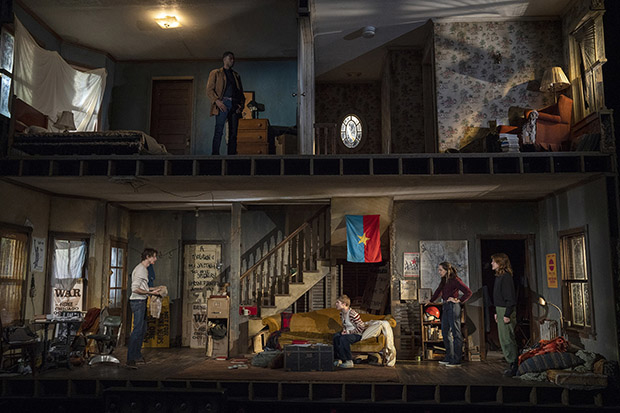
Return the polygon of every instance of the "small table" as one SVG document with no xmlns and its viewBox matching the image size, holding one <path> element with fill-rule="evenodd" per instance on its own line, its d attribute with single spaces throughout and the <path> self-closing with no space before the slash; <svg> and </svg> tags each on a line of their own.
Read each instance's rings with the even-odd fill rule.
<svg viewBox="0 0 620 413">
<path fill-rule="evenodd" d="M 71 338 L 75 337 L 75 334 L 71 335 L 72 326 L 76 325 L 75 330 L 76 332 L 83 320 L 79 319 L 47 319 L 43 320 L 35 320 L 32 325 L 43 325 L 44 329 L 42 363 L 40 369 L 42 371 L 50 368 L 59 367 L 65 367 L 70 369 L 71 365 L 69 361 L 69 357 L 71 342 Z M 56 355 L 52 361 L 48 360 L 51 340 L 49 337 L 49 326 L 54 324 L 54 331 L 58 325 L 65 325 L 67 329 L 67 333 L 64 343 L 61 343 L 63 349 L 62 353 L 66 352 L 66 356 L 63 361 L 60 355 Z"/>
</svg>

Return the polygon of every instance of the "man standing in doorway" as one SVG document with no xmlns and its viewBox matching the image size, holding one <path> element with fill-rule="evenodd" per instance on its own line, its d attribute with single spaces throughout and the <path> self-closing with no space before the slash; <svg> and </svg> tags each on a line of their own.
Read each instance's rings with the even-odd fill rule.
<svg viewBox="0 0 620 413">
<path fill-rule="evenodd" d="M 130 305 L 133 316 L 133 328 L 129 340 L 127 358 L 127 366 L 131 368 L 136 368 L 136 363 L 144 363 L 144 359 L 141 353 L 142 344 L 146 330 L 146 317 L 147 299 L 148 295 L 156 295 L 160 292 L 160 287 L 149 287 L 148 270 L 146 269 L 157 261 L 157 251 L 151 248 L 145 248 L 141 256 L 141 261 L 132 271 Z"/>
<path fill-rule="evenodd" d="M 220 145 L 225 123 L 228 121 L 228 140 L 227 155 L 235 155 L 237 152 L 237 133 L 238 121 L 241 116 L 245 103 L 245 99 L 242 84 L 239 74 L 231 69 L 234 65 L 234 54 L 227 50 L 223 55 L 223 67 L 210 72 L 207 84 L 207 96 L 212 101 L 210 115 L 216 117 L 215 129 L 212 146 L 212 155 L 220 155 Z"/>
</svg>

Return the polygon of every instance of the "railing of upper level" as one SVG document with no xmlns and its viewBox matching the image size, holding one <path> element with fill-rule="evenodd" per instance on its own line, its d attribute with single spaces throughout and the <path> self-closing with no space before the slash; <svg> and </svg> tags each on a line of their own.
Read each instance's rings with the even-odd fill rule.
<svg viewBox="0 0 620 413">
<path fill-rule="evenodd" d="M 11 177 L 36 177 L 153 176 L 200 176 L 204 177 L 215 176 L 245 177 L 250 176 L 336 176 L 359 175 L 374 176 L 399 175 L 403 176 L 466 175 L 591 173 L 616 173 L 615 157 L 610 154 L 594 152 L 529 152 L 527 153 L 433 154 L 366 155 L 329 155 L 325 156 L 297 155 L 278 156 L 274 155 L 221 157 L 193 156 L 46 156 L 10 158 L 0 159 L 0 176 Z"/>
</svg>

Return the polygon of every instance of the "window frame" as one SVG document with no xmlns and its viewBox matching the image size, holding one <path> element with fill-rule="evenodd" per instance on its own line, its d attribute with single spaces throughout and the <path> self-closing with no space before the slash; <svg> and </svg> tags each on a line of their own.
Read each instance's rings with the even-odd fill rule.
<svg viewBox="0 0 620 413">
<path fill-rule="evenodd" d="M 351 152 L 355 152 L 359 151 L 363 147 L 366 140 L 366 136 L 367 132 L 366 124 L 364 119 L 357 110 L 347 110 L 346 113 L 339 117 L 339 121 L 337 125 L 337 129 L 339 146 L 344 150 Z M 342 138 L 342 128 L 345 120 L 351 116 L 358 118 L 359 122 L 361 136 L 358 144 L 354 147 L 350 147 L 345 144 Z"/>
<path fill-rule="evenodd" d="M 0 112 L 0 115 L 10 118 L 12 117 L 11 110 L 12 98 L 13 92 L 15 61 L 14 62 L 15 52 L 15 33 L 13 28 L 5 24 L 0 29 L 0 60 L 1 60 L 3 53 L 2 45 L 3 47 L 5 42 L 2 42 L 2 38 L 5 32 L 12 37 L 13 41 L 13 46 L 12 67 L 10 73 L 8 70 L 4 69 L 0 61 L 0 85 L 3 77 L 6 77 L 10 79 L 9 93 L 7 97 L 7 114 Z M 2 98 L 1 89 L 1 85 L 0 88 L 0 102 Z M 0 110 L 2 109 L 0 104 Z"/>
<path fill-rule="evenodd" d="M 53 313 L 53 303 L 51 290 L 53 286 L 52 282 L 54 257 L 55 248 L 54 241 L 58 239 L 60 240 L 79 241 L 85 241 L 86 245 L 86 257 L 82 269 L 81 279 L 83 280 L 82 301 L 82 308 L 85 309 L 88 305 L 87 295 L 88 289 L 88 268 L 90 253 L 90 234 L 80 233 L 50 232 L 48 238 L 47 269 L 46 278 L 44 306 L 48 313 Z"/>
<path fill-rule="evenodd" d="M 25 236 L 24 264 L 24 271 L 23 269 L 24 276 L 22 282 L 19 307 L 19 317 L 14 320 L 25 320 L 26 307 L 26 303 L 28 291 L 28 274 L 31 273 L 29 266 L 30 266 L 30 259 L 32 239 L 32 228 L 26 227 L 0 222 L 0 238 L 5 236 L 3 235 L 17 234 Z M 10 282 L 3 282 L 1 277 L 0 280 L 0 288 L 2 288 Z"/>
<path fill-rule="evenodd" d="M 109 308 L 120 309 L 124 314 L 126 307 L 126 303 L 128 299 L 127 293 L 128 293 L 127 263 L 128 247 L 127 241 L 112 238 L 110 241 L 110 246 L 108 252 L 109 266 L 110 274 L 107 280 L 107 305 Z M 124 251 L 121 266 L 115 265 L 112 264 L 112 252 L 113 248 L 121 249 Z M 120 307 L 112 307 L 111 296 L 111 290 L 120 290 Z M 120 285 L 112 288 L 112 276 L 114 275 L 113 271 L 115 268 L 121 270 L 121 278 Z"/>
<path fill-rule="evenodd" d="M 581 337 L 587 338 L 595 336 L 595 317 L 592 296 L 592 288 L 588 233 L 587 226 L 562 231 L 558 231 L 558 235 L 561 267 L 562 271 L 562 309 L 565 322 L 565 329 L 577 333 Z M 587 302 L 583 299 L 582 306 L 584 310 L 583 316 L 584 320 L 583 325 L 575 324 L 571 290 L 575 284 L 581 284 L 586 286 L 588 294 Z M 574 277 L 568 278 L 574 267 L 574 254 L 568 243 L 577 238 L 582 238 L 582 258 L 581 262 L 584 273 L 585 280 Z M 590 326 L 586 324 L 588 314 L 586 314 L 586 306 L 589 307 Z"/>
</svg>

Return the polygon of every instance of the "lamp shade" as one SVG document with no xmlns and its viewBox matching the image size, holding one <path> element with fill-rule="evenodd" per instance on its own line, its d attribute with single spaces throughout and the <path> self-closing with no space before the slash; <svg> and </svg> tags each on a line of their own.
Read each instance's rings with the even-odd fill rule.
<svg viewBox="0 0 620 413">
<path fill-rule="evenodd" d="M 543 75 L 540 87 L 540 91 L 545 92 L 555 92 L 560 91 L 569 87 L 570 83 L 568 79 L 564 73 L 561 67 L 557 66 L 546 69 Z"/>
<path fill-rule="evenodd" d="M 74 122 L 74 117 L 72 111 L 63 111 L 57 121 L 53 125 L 55 128 L 67 131 L 68 130 L 75 130 L 76 128 Z"/>
</svg>

